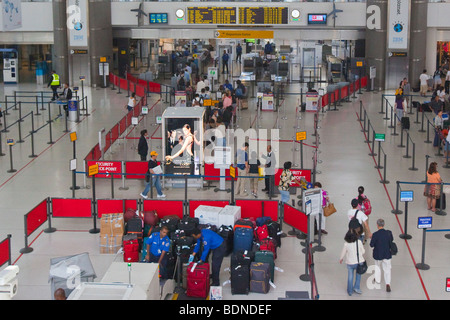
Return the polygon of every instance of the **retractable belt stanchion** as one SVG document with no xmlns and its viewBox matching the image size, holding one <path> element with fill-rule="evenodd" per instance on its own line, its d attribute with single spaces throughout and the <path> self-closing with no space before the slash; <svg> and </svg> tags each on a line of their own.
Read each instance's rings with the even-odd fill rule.
<svg viewBox="0 0 450 320">
<path fill-rule="evenodd" d="M 403 233 L 398 236 L 402 239 L 408 240 L 412 238 L 412 236 L 407 233 L 407 226 L 408 208 L 408 201 L 405 201 L 405 206 L 404 213 L 405 211 L 404 224 L 404 233 Z"/>
<path fill-rule="evenodd" d="M 54 144 L 54 141 L 52 139 L 52 124 L 53 120 L 51 119 L 50 102 L 48 104 L 48 114 L 49 118 L 48 122 L 49 126 L 49 137 L 50 139 L 48 143 L 46 144 Z"/>
<path fill-rule="evenodd" d="M 404 213 L 400 210 L 399 209 L 399 205 L 400 189 L 400 182 L 398 181 L 395 183 L 397 184 L 396 191 L 396 205 L 395 209 L 391 210 L 391 213 L 396 214 L 400 214 Z"/>
<path fill-rule="evenodd" d="M 422 270 L 429 270 L 430 268 L 430 266 L 426 264 L 425 263 L 425 252 L 426 238 L 426 234 L 427 228 L 423 228 L 422 247 L 422 251 L 421 262 L 415 265 L 417 269 Z"/>
<path fill-rule="evenodd" d="M 6 172 L 10 173 L 13 173 L 17 171 L 17 170 L 13 168 L 13 155 L 12 148 L 14 144 L 15 143 L 8 143 L 9 147 L 10 159 L 10 169 Z"/>
<path fill-rule="evenodd" d="M 2 135 L 2 131 L 0 131 L 0 156 L 5 156 L 5 153 L 3 153 L 3 149 L 1 148 L 3 148 Z"/>
<path fill-rule="evenodd" d="M 94 234 L 96 234 L 100 232 L 100 230 L 101 229 L 97 228 L 97 211 L 96 209 L 97 205 L 95 187 L 95 178 L 96 174 L 93 174 L 92 177 L 92 196 L 93 212 L 93 228 L 89 230 L 89 233 Z"/>
<path fill-rule="evenodd" d="M 303 281 L 310 281 L 311 279 L 309 272 L 309 260 L 310 244 L 309 240 L 310 228 L 310 215 L 307 215 L 307 229 L 308 234 L 305 240 L 305 249 L 303 250 L 301 250 L 305 252 L 305 273 L 299 276 L 299 279 Z"/>
<path fill-rule="evenodd" d="M 31 138 L 31 155 L 29 155 L 30 158 L 34 158 L 38 156 L 34 154 L 34 135 L 36 132 L 34 126 L 34 118 L 33 111 L 31 111 L 31 122 L 32 128 L 30 132 Z M 0 142 L 1 144 L 1 140 Z"/>
</svg>

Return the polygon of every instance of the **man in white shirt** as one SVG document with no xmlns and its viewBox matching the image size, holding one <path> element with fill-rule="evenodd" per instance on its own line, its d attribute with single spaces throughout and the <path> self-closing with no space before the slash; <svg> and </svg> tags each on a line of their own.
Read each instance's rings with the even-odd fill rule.
<svg viewBox="0 0 450 320">
<path fill-rule="evenodd" d="M 351 203 L 352 209 L 348 210 L 348 213 L 347 213 L 349 221 L 355 216 L 357 210 L 358 210 L 356 217 L 356 218 L 363 227 L 363 232 L 360 237 L 361 241 L 364 241 L 364 233 L 366 230 L 367 234 L 367 238 L 371 238 L 372 236 L 368 223 L 368 218 L 364 213 L 362 210 L 357 209 L 358 205 L 358 200 L 356 199 L 352 199 Z"/>
<path fill-rule="evenodd" d="M 428 85 L 427 81 L 429 78 L 430 77 L 426 74 L 427 70 L 425 68 L 419 78 L 420 80 L 420 92 L 421 96 L 425 96 L 428 91 Z"/>
<path fill-rule="evenodd" d="M 450 85 L 450 70 L 448 70 L 446 74 L 445 82 L 444 86 L 445 84 L 445 93 L 447 94 L 449 93 Z"/>
</svg>

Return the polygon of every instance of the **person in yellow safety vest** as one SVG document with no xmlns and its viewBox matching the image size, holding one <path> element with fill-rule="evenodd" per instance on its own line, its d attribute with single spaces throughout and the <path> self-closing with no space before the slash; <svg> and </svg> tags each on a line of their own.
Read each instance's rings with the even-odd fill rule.
<svg viewBox="0 0 450 320">
<path fill-rule="evenodd" d="M 59 75 L 54 71 L 52 71 L 50 80 L 48 84 L 48 87 L 51 87 L 53 94 L 51 101 L 55 101 L 58 97 L 57 90 L 60 86 L 60 82 Z"/>
</svg>

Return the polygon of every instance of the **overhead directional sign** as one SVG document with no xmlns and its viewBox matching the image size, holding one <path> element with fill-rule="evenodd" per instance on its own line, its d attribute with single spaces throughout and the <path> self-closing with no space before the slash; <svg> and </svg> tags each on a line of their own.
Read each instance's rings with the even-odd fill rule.
<svg viewBox="0 0 450 320">
<path fill-rule="evenodd" d="M 217 30 L 215 33 L 215 37 L 221 39 L 231 38 L 242 39 L 270 39 L 274 38 L 274 31 L 266 30 Z"/>
</svg>

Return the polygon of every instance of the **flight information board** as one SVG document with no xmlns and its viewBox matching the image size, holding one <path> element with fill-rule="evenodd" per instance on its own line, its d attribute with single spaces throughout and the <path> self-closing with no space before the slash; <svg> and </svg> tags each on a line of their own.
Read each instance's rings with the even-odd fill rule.
<svg viewBox="0 0 450 320">
<path fill-rule="evenodd" d="M 239 23 L 242 24 L 288 24 L 288 7 L 239 7 Z"/>
<path fill-rule="evenodd" d="M 236 24 L 236 7 L 187 7 L 187 20 L 189 24 Z"/>
</svg>

